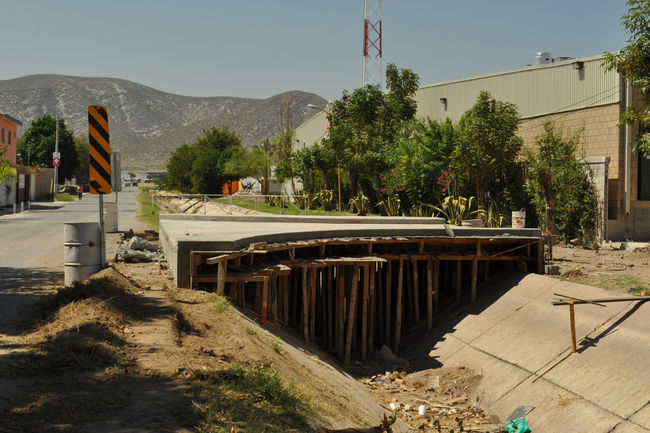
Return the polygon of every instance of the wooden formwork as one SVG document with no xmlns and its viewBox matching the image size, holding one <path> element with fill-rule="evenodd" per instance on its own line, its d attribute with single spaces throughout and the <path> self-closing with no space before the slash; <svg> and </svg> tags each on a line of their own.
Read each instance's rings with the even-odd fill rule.
<svg viewBox="0 0 650 433">
<path fill-rule="evenodd" d="M 318 344 L 348 363 L 354 351 L 363 359 L 384 343 L 398 353 L 404 330 L 425 325 L 430 331 L 441 304 L 477 300 L 479 285 L 488 280 L 492 269 L 500 263 L 523 270 L 533 269 L 543 274 L 543 242 L 542 238 L 505 236 L 501 237 L 436 238 L 430 237 L 324 239 L 273 244 L 259 243 L 240 251 L 192 251 L 190 259 L 190 287 L 201 284 L 213 286 L 217 293 L 233 299 L 241 308 L 258 314 L 263 324 L 269 320 L 277 325 L 297 330 L 307 343 Z"/>
</svg>

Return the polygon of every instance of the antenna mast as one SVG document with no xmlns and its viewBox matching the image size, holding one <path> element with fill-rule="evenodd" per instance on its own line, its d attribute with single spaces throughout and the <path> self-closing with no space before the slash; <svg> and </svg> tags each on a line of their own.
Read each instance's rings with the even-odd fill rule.
<svg viewBox="0 0 650 433">
<path fill-rule="evenodd" d="M 382 0 L 364 0 L 364 24 L 363 57 L 363 88 L 367 85 L 378 85 L 381 91 L 383 74 L 382 63 Z"/>
</svg>

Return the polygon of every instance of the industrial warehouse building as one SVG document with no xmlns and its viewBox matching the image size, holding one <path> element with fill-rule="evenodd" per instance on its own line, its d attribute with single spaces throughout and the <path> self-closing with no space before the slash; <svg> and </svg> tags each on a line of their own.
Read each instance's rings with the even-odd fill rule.
<svg viewBox="0 0 650 433">
<path fill-rule="evenodd" d="M 639 128 L 619 126 L 619 117 L 627 104 L 635 105 L 641 100 L 638 92 L 630 91 L 621 75 L 615 71 L 607 71 L 603 65 L 604 56 L 600 55 L 586 58 L 568 59 L 496 73 L 419 87 L 415 98 L 418 103 L 417 117 L 443 121 L 448 118 L 455 122 L 459 121 L 463 113 L 474 105 L 481 91 L 488 91 L 497 100 L 510 102 L 516 105 L 522 118 L 518 133 L 524 140 L 526 146 L 534 145 L 536 137 L 543 133 L 543 124 L 550 121 L 567 136 L 581 131 L 582 140 L 577 153 L 592 167 L 595 182 L 600 194 L 602 223 L 600 230 L 602 238 L 612 240 L 650 240 L 650 160 L 630 151 Z M 326 118 L 322 111 L 295 129 L 297 145 L 301 147 L 320 141 L 326 133 Z"/>
</svg>

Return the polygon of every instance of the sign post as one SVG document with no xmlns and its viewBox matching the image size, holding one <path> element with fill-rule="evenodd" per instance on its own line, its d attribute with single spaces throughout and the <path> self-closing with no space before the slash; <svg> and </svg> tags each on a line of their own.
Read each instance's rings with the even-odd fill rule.
<svg viewBox="0 0 650 433">
<path fill-rule="evenodd" d="M 101 266 L 103 269 L 106 265 L 105 238 L 104 228 L 103 205 L 103 195 L 111 193 L 111 153 L 109 141 L 109 129 L 107 111 L 106 106 L 88 106 L 89 134 L 89 173 L 90 193 L 99 195 L 99 226 L 100 232 Z"/>
</svg>

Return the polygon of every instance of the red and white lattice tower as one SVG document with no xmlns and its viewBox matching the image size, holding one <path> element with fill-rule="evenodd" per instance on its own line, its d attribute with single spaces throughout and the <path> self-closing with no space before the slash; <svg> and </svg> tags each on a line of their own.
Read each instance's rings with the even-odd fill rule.
<svg viewBox="0 0 650 433">
<path fill-rule="evenodd" d="M 364 18 L 363 59 L 363 88 L 367 85 L 378 85 L 382 90 L 382 79 L 383 75 L 382 62 L 382 0 L 364 0 Z"/>
</svg>

